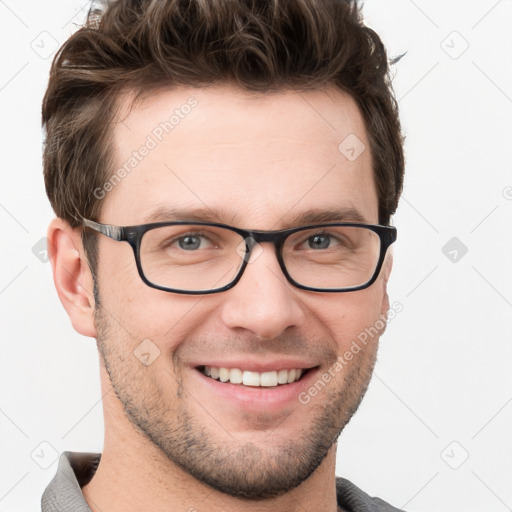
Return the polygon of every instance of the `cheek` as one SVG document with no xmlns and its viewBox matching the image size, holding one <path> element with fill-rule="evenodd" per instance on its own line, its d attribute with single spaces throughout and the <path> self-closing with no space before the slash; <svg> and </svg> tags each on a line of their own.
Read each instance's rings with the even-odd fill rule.
<svg viewBox="0 0 512 512">
<path fill-rule="evenodd" d="M 101 301 L 105 309 L 111 316 L 121 337 L 130 336 L 132 349 L 144 340 L 149 340 L 156 345 L 162 353 L 172 354 L 186 337 L 191 336 L 201 328 L 207 315 L 202 297 L 168 293 L 148 286 L 141 279 L 136 268 L 126 264 L 123 266 L 119 265 L 115 270 L 115 278 L 110 277 L 106 272 L 99 279 Z"/>
<path fill-rule="evenodd" d="M 382 288 L 377 281 L 369 288 L 359 291 L 343 293 L 338 295 L 334 294 L 316 303 L 315 310 L 320 323 L 324 325 L 332 339 L 336 341 L 338 352 L 343 352 L 355 341 L 363 339 L 367 341 L 374 338 L 378 338 L 378 334 L 383 330 L 382 314 L 383 293 Z"/>
<path fill-rule="evenodd" d="M 202 327 L 206 315 L 204 297 L 169 293 L 150 287 L 143 282 L 138 272 L 133 251 L 127 243 L 120 243 L 107 241 L 99 247 L 98 287 L 101 305 L 109 323 L 114 344 L 125 348 L 132 353 L 145 340 L 149 340 L 159 348 L 161 354 L 172 354 L 186 337 L 192 335 Z"/>
</svg>

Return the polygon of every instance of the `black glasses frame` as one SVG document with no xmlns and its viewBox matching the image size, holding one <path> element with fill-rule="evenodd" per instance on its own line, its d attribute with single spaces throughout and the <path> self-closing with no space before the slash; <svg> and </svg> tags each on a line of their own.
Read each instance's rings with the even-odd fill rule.
<svg viewBox="0 0 512 512">
<path fill-rule="evenodd" d="M 283 273 L 289 282 L 297 288 L 317 292 L 345 292 L 361 290 L 371 286 L 379 275 L 387 250 L 397 240 L 397 229 L 393 226 L 389 226 L 355 223 L 326 223 L 309 225 L 274 231 L 246 230 L 223 224 L 199 221 L 176 221 L 162 222 L 131 226 L 119 226 L 99 223 L 91 220 L 83 219 L 83 225 L 105 235 L 115 241 L 125 241 L 129 243 L 133 250 L 139 274 L 144 283 L 153 288 L 168 292 L 192 295 L 200 295 L 217 293 L 231 289 L 238 283 L 250 259 L 252 250 L 257 243 L 270 242 L 274 244 L 278 262 Z M 243 237 L 246 244 L 246 253 L 243 257 L 243 262 L 235 278 L 228 284 L 222 287 L 203 291 L 192 291 L 169 288 L 150 282 L 144 274 L 140 259 L 140 248 L 143 235 L 150 230 L 161 227 L 186 224 L 224 228 L 232 231 Z M 329 226 L 363 227 L 374 232 L 380 237 L 380 253 L 378 262 L 371 279 L 362 285 L 346 288 L 332 288 L 328 289 L 309 287 L 296 282 L 288 273 L 282 254 L 282 248 L 287 237 L 296 232 L 313 228 L 320 228 Z"/>
</svg>

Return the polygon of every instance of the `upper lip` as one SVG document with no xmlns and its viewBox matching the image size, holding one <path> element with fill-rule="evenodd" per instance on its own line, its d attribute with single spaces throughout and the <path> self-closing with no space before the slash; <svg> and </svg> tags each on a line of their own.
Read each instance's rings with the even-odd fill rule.
<svg viewBox="0 0 512 512">
<path fill-rule="evenodd" d="M 270 361 L 259 361 L 246 359 L 242 360 L 216 360 L 202 361 L 192 365 L 196 368 L 202 366 L 219 367 L 231 369 L 237 368 L 243 370 L 258 372 L 278 371 L 284 369 L 290 370 L 293 369 L 309 369 L 318 366 L 318 365 L 309 361 L 289 359 L 274 359 Z"/>
</svg>

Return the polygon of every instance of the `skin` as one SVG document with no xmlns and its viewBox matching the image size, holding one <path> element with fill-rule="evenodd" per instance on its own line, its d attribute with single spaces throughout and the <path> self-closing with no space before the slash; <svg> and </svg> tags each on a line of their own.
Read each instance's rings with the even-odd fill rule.
<svg viewBox="0 0 512 512">
<path fill-rule="evenodd" d="M 195 296 L 169 293 L 148 287 L 138 275 L 130 245 L 99 235 L 98 304 L 93 301 L 93 280 L 81 245 L 80 229 L 71 229 L 62 219 L 55 219 L 48 230 L 56 290 L 77 332 L 98 339 L 105 425 L 104 451 L 97 472 L 82 492 L 93 511 L 160 510 L 258 511 L 337 510 L 335 488 L 335 461 L 338 435 L 356 410 L 369 382 L 377 353 L 377 335 L 306 405 L 294 400 L 274 411 L 263 406 L 248 407 L 213 393 L 193 366 L 199 359 L 210 360 L 301 358 L 318 367 L 318 377 L 327 372 L 363 330 L 371 325 L 390 308 L 386 288 L 391 268 L 390 253 L 376 282 L 365 290 L 347 293 L 322 293 L 299 290 L 285 280 L 270 243 L 261 243 L 262 253 L 248 265 L 240 282 L 231 290 L 211 295 Z M 159 123 L 193 96 L 199 104 L 102 200 L 101 222 L 118 225 L 143 224 L 149 212 L 160 206 L 229 208 L 236 217 L 217 220 L 242 228 L 272 230 L 288 227 L 293 216 L 311 209 L 350 207 L 356 209 L 367 223 L 378 224 L 378 204 L 369 149 L 350 162 L 337 148 L 347 135 L 354 134 L 370 148 L 362 117 L 352 98 L 336 89 L 301 92 L 281 91 L 273 95 L 249 94 L 230 85 L 202 89 L 180 88 L 155 92 L 129 110 L 130 96 L 123 98 L 118 121 L 113 128 L 116 165 L 120 168 Z M 145 367 L 133 353 L 145 338 L 161 351 L 153 363 Z"/>
</svg>

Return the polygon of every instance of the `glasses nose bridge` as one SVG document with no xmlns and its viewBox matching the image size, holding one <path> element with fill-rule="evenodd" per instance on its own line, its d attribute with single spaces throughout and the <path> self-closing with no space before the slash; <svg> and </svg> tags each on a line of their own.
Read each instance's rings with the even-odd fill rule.
<svg viewBox="0 0 512 512">
<path fill-rule="evenodd" d="M 247 232 L 247 236 L 250 240 L 249 248 L 251 253 L 256 244 L 267 243 L 273 243 L 276 253 L 279 259 L 280 249 L 284 242 L 284 240 L 287 236 L 290 230 L 268 231 L 264 231 L 255 230 Z"/>
<path fill-rule="evenodd" d="M 288 273 L 285 270 L 281 252 L 284 241 L 290 230 L 269 231 L 253 230 L 249 230 L 244 232 L 244 241 L 246 250 L 246 254 L 242 258 L 248 263 L 253 260 L 253 254 L 259 255 L 257 247 L 263 243 L 271 243 L 274 247 L 275 256 L 281 268 L 285 275 Z M 262 248 L 258 249 L 261 253 Z"/>
<path fill-rule="evenodd" d="M 255 257 L 258 258 L 263 249 L 262 247 L 258 248 L 261 243 L 271 243 L 274 247 L 274 254 L 277 260 L 277 262 L 287 281 L 291 282 L 282 257 L 282 248 L 285 239 L 291 230 L 287 230 L 271 231 L 251 230 L 243 231 L 244 242 L 246 253 L 242 256 L 244 263 L 241 269 L 239 277 L 240 278 L 250 264 L 254 261 Z"/>
<path fill-rule="evenodd" d="M 285 238 L 289 230 L 267 231 L 254 230 L 252 231 L 248 231 L 249 236 L 253 238 L 256 242 L 260 243 L 265 242 L 278 242 Z"/>
</svg>

